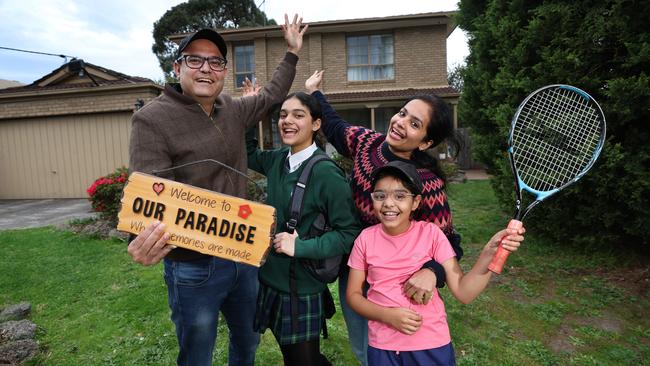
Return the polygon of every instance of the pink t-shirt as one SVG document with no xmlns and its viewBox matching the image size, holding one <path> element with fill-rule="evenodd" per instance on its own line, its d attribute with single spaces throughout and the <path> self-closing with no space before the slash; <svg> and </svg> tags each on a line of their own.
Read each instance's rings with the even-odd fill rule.
<svg viewBox="0 0 650 366">
<path fill-rule="evenodd" d="M 444 305 L 436 289 L 428 305 L 413 304 L 406 296 L 403 290 L 403 285 L 410 276 L 421 268 L 423 264 L 432 259 L 442 263 L 456 255 L 445 235 L 435 224 L 423 221 L 412 221 L 408 230 L 403 234 L 392 236 L 384 232 L 380 223 L 363 230 L 355 241 L 348 263 L 351 268 L 367 271 L 367 281 L 370 285 L 367 296 L 368 300 L 381 306 L 409 308 L 423 316 L 422 326 L 413 335 L 407 335 L 386 324 L 376 321 L 369 320 L 369 345 L 378 349 L 398 351 L 411 351 L 435 348 L 448 344 L 451 340 Z"/>
</svg>

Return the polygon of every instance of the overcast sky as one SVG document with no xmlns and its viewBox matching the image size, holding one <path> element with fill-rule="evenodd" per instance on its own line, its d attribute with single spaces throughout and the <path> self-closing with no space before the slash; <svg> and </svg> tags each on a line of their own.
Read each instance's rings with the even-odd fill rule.
<svg viewBox="0 0 650 366">
<path fill-rule="evenodd" d="M 108 1 L 82 0 L 0 0 L 0 47 L 20 49 L 81 58 L 88 62 L 126 74 L 160 80 L 163 76 L 155 56 L 151 50 L 153 23 L 172 7 L 185 1 L 175 0 L 112 0 Z M 279 24 L 283 21 L 284 13 L 292 14 L 297 13 L 304 17 L 304 22 L 388 16 L 457 10 L 457 0 L 327 0 L 323 1 L 299 0 L 254 0 L 262 10 Z M 0 49 L 0 79 L 19 81 L 26 84 L 31 83 L 64 64 L 64 58 Z M 448 39 L 448 66 L 461 63 L 468 52 L 465 36 L 458 27 Z"/>
</svg>

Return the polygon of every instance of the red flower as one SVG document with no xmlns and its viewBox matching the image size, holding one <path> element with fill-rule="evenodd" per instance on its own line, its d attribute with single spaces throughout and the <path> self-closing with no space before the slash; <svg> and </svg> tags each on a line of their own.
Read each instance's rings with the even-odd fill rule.
<svg viewBox="0 0 650 366">
<path fill-rule="evenodd" d="M 105 176 L 100 177 L 93 182 L 86 190 L 94 210 L 98 212 L 101 212 L 103 217 L 113 220 L 117 220 L 117 213 L 120 207 L 120 200 L 123 188 L 127 180 L 128 173 L 126 168 L 119 168 L 114 172 Z"/>
<path fill-rule="evenodd" d="M 252 215 L 252 210 L 248 204 L 243 205 L 239 206 L 239 209 L 238 216 L 244 219 L 248 219 L 247 218 L 251 213 Z"/>
</svg>

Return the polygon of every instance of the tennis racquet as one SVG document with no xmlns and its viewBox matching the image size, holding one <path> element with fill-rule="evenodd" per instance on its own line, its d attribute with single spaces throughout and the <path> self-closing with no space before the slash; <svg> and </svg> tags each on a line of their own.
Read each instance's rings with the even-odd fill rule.
<svg viewBox="0 0 650 366">
<path fill-rule="evenodd" d="M 547 85 L 533 92 L 520 104 L 514 116 L 510 130 L 508 151 L 517 194 L 515 218 L 509 222 L 508 228 L 520 228 L 524 218 L 530 210 L 546 199 L 579 180 L 593 165 L 601 152 L 605 140 L 606 124 L 602 110 L 596 101 L 588 94 L 582 90 L 568 85 Z M 510 252 L 500 245 L 488 268 L 492 272 L 500 274 Z M 522 193 L 523 189 L 535 197 L 535 200 L 522 210 Z"/>
</svg>

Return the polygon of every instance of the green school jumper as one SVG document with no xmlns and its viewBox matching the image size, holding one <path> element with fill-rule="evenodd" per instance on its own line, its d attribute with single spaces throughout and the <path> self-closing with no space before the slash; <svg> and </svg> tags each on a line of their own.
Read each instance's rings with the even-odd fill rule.
<svg viewBox="0 0 650 366">
<path fill-rule="evenodd" d="M 356 215 L 356 209 L 352 200 L 351 189 L 341 169 L 332 162 L 326 161 L 315 165 L 306 191 L 299 225 L 296 229 L 298 234 L 295 246 L 295 257 L 318 259 L 349 253 L 353 243 L 361 228 Z M 287 147 L 274 150 L 264 151 L 249 146 L 248 167 L 266 176 L 268 181 L 267 190 L 268 195 L 266 203 L 276 208 L 277 216 L 276 233 L 286 231 L 286 222 L 289 216 L 291 194 L 301 173 L 309 158 L 295 172 L 289 173 L 285 165 L 289 149 Z M 260 281 L 276 290 L 289 293 L 289 271 L 290 257 L 284 254 L 278 254 L 272 248 L 266 261 L 259 271 Z M 324 291 L 327 285 L 314 279 L 301 266 L 296 266 L 297 288 L 298 294 L 312 294 Z M 321 212 L 325 212 L 332 230 L 318 237 L 304 240 L 312 223 Z M 323 150 L 318 149 L 313 154 L 325 154 Z"/>
</svg>

